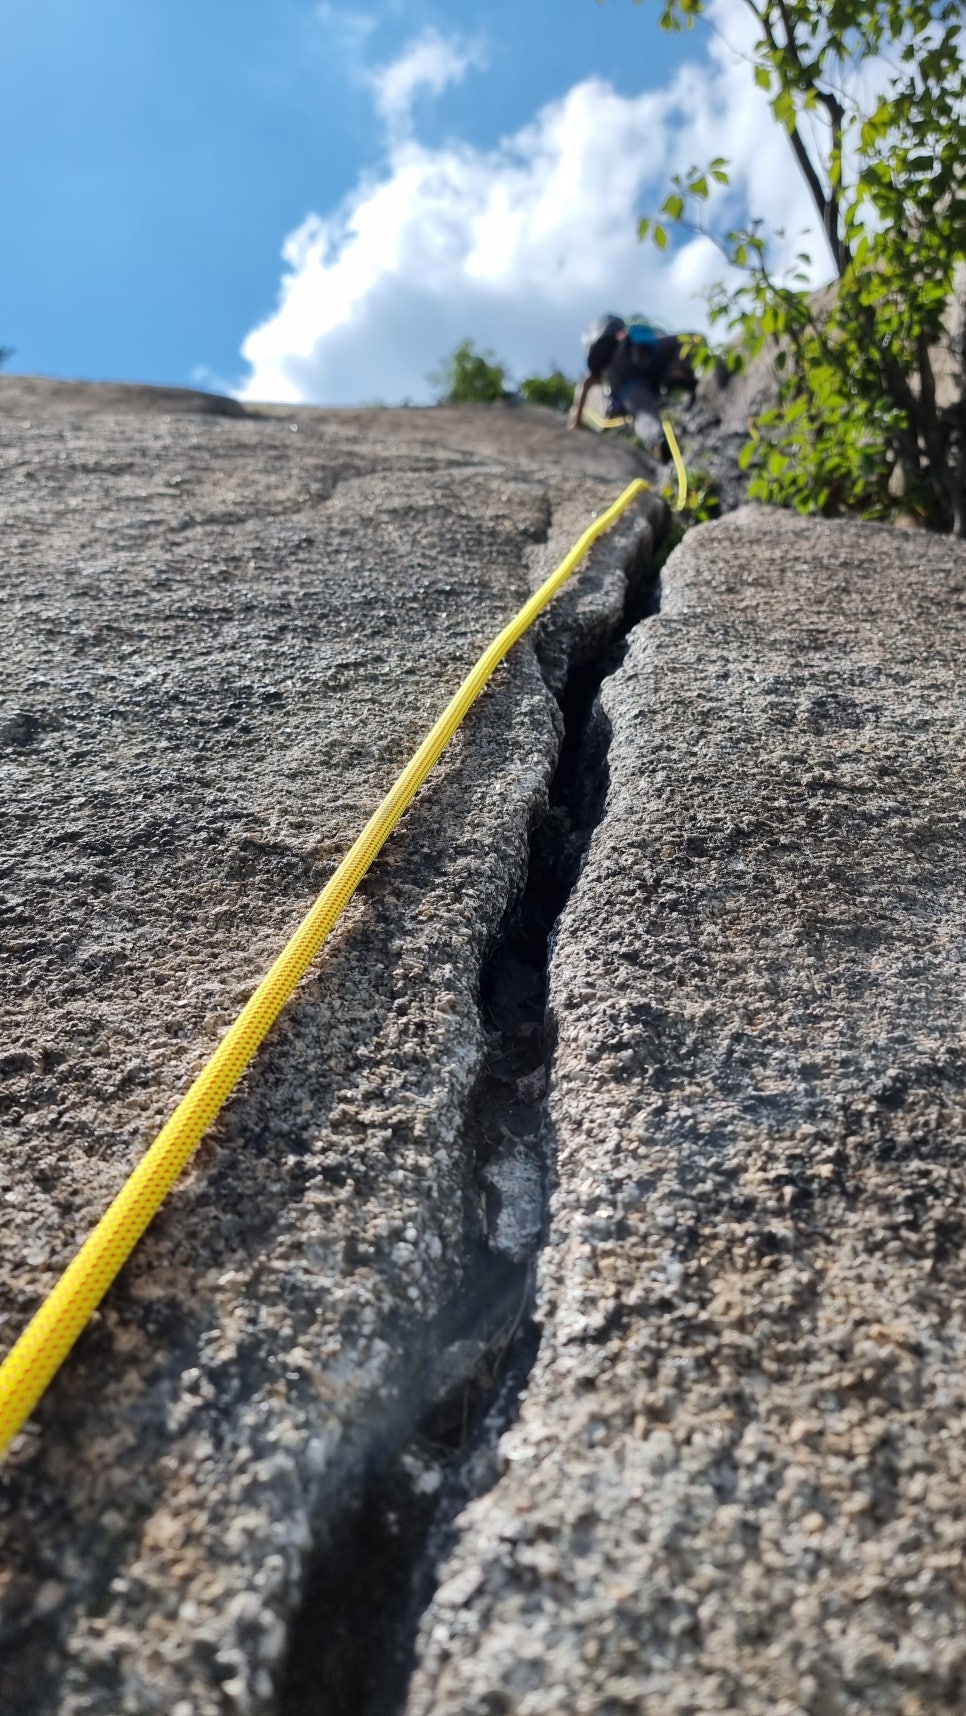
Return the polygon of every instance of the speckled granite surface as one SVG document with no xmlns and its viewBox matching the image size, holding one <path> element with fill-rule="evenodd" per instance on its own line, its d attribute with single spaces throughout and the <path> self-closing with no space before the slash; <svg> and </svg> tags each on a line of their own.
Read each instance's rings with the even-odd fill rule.
<svg viewBox="0 0 966 1716">
<path fill-rule="evenodd" d="M 692 534 L 666 568 L 663 613 L 635 631 L 625 665 L 603 688 L 612 736 L 607 810 L 560 928 L 550 979 L 559 1039 L 550 1097 L 559 1178 L 539 1291 L 544 1338 L 519 1423 L 503 1438 L 500 1482 L 469 1507 L 424 1626 L 407 1716 L 936 1716 L 966 1709 L 966 1344 L 964 1027 L 966 1023 L 966 702 L 963 691 L 966 549 L 922 535 L 743 511 Z"/>
<path fill-rule="evenodd" d="M 7 379 L 0 380 L 0 491 L 4 544 L 2 749 L 4 1010 L 2 1060 L 0 1334 L 6 1347 L 113 1193 L 477 653 L 637 466 L 632 452 L 579 442 L 547 413 L 423 411 L 218 415 L 205 399 Z M 458 738 L 0 1473 L 0 1704 L 18 1716 L 212 1716 L 270 1708 L 308 1547 L 347 1498 L 373 1448 L 416 1410 L 434 1313 L 458 1289 L 467 1212 L 464 1118 L 481 1052 L 477 990 L 482 954 L 522 881 L 531 826 L 543 810 L 562 725 L 554 696 L 569 657 L 600 647 L 620 618 L 628 563 L 662 509 L 648 501 L 565 596 L 534 647 L 521 647 Z"/>
</svg>

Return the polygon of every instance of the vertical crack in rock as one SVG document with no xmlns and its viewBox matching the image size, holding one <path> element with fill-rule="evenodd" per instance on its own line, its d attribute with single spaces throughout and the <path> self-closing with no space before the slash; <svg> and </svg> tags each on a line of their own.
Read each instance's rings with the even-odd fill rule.
<svg viewBox="0 0 966 1716">
<path fill-rule="evenodd" d="M 295 1620 L 278 1705 L 279 1716 L 394 1716 L 403 1707 L 412 1669 L 419 1620 L 433 1593 L 458 1511 L 497 1480 L 497 1441 L 514 1420 L 539 1347 L 539 1330 L 533 1318 L 535 1258 L 545 1238 L 552 1143 L 547 1129 L 545 1102 L 554 1045 L 548 1005 L 548 971 L 554 927 L 576 882 L 607 793 L 610 730 L 596 697 L 602 682 L 620 666 L 629 629 L 658 608 L 657 575 L 645 540 L 631 553 L 622 621 L 592 657 L 572 664 L 560 697 L 564 734 L 545 814 L 533 831 L 525 890 L 507 913 L 480 977 L 485 1056 L 468 1115 L 465 1288 L 459 1304 L 440 1316 L 433 1345 L 438 1357 L 431 1373 L 414 1381 L 407 1422 L 385 1436 L 356 1495 L 332 1526 L 308 1574 L 302 1605 Z"/>
</svg>

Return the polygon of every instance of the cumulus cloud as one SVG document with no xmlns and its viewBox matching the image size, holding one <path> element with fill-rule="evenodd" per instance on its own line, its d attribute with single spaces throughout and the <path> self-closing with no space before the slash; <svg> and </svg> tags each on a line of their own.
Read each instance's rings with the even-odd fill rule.
<svg viewBox="0 0 966 1716">
<path fill-rule="evenodd" d="M 400 127 L 418 90 L 438 90 L 466 72 L 469 51 L 435 36 L 431 55 L 425 37 L 382 75 L 377 98 L 390 130 L 384 168 L 359 183 L 336 212 L 310 215 L 286 241 L 279 307 L 243 344 L 250 371 L 240 396 L 288 402 L 429 401 L 428 374 L 463 337 L 494 350 L 518 377 L 559 364 L 575 373 L 580 368 L 579 333 L 602 310 L 637 311 L 676 328 L 704 326 L 702 291 L 723 272 L 722 259 L 709 240 L 698 236 L 662 255 L 636 240 L 637 217 L 657 207 L 672 172 L 722 153 L 734 163 L 730 216 L 740 220 L 748 209 L 788 231 L 790 253 L 799 248 L 801 231 L 811 229 L 813 256 L 825 260 L 808 196 L 762 93 L 754 88 L 747 62 L 714 36 L 708 57 L 683 66 L 668 88 L 625 98 L 600 79 L 583 80 L 491 151 L 456 141 L 431 149 Z M 717 0 L 715 15 L 741 49 L 744 8 L 737 0 Z"/>
<path fill-rule="evenodd" d="M 378 18 L 373 14 L 361 11 L 355 6 L 348 10 L 333 3 L 333 0 L 316 0 L 315 17 L 332 34 L 350 42 L 363 42 L 378 29 Z"/>
<path fill-rule="evenodd" d="M 407 133 L 411 127 L 413 103 L 423 91 L 437 96 L 450 86 L 459 83 L 471 67 L 482 67 L 486 60 L 481 45 L 445 37 L 436 29 L 428 28 L 394 61 L 372 73 L 369 80 L 373 89 L 377 111 L 394 138 Z"/>
</svg>

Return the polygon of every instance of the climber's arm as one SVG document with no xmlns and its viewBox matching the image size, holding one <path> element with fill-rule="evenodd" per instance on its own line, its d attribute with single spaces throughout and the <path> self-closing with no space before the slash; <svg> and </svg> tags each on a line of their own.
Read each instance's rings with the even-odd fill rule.
<svg viewBox="0 0 966 1716">
<path fill-rule="evenodd" d="M 576 429 L 581 426 L 582 416 L 588 392 L 597 378 L 587 373 L 582 382 L 579 395 L 571 411 L 568 421 L 568 427 Z"/>
</svg>

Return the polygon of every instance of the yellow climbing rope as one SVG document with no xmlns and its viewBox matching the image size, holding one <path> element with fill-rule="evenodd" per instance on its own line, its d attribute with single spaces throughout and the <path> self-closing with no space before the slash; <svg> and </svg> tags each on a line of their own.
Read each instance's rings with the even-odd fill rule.
<svg viewBox="0 0 966 1716">
<path fill-rule="evenodd" d="M 634 420 L 632 416 L 624 415 L 613 417 L 605 417 L 588 406 L 584 406 L 581 416 L 581 421 L 590 423 L 597 432 L 605 433 L 618 429 L 632 427 Z"/>
<path fill-rule="evenodd" d="M 682 455 L 672 424 L 667 416 L 662 416 L 661 422 L 674 464 L 678 480 L 678 487 L 676 499 L 676 505 L 679 510 L 684 507 L 687 496 L 687 475 Z"/>
<path fill-rule="evenodd" d="M 670 420 L 666 415 L 662 415 L 661 423 L 674 464 L 678 482 L 675 505 L 680 511 L 685 505 L 688 487 L 686 470 L 678 441 Z M 610 418 L 606 418 L 585 405 L 581 417 L 590 423 L 597 432 L 604 432 L 633 426 L 633 416 L 626 415 Z"/>
<path fill-rule="evenodd" d="M 401 774 L 136 1168 L 0 1367 L 0 1455 L 23 1425 L 225 1101 L 353 895 L 365 873 L 497 666 L 565 583 L 591 547 L 648 485 L 638 478 L 587 529 L 557 568 L 488 646 Z"/>
</svg>

